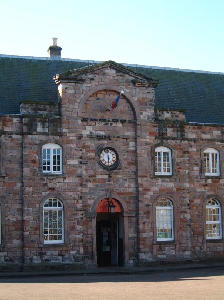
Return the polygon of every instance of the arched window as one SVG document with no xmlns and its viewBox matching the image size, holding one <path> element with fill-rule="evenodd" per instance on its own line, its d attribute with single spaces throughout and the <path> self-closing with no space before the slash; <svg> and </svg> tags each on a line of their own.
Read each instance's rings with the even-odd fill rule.
<svg viewBox="0 0 224 300">
<path fill-rule="evenodd" d="M 203 153 L 204 168 L 205 176 L 218 176 L 220 175 L 219 162 L 219 153 L 216 149 L 212 148 L 207 148 Z"/>
<path fill-rule="evenodd" d="M 62 149 L 59 145 L 55 144 L 45 144 L 42 148 L 42 169 L 43 173 L 56 174 L 61 174 L 62 172 Z"/>
<path fill-rule="evenodd" d="M 47 244 L 52 244 L 63 243 L 64 241 L 64 221 L 63 210 L 63 206 L 62 202 L 55 198 L 51 198 L 47 200 L 46 200 L 43 207 L 43 227 L 44 243 Z"/>
<path fill-rule="evenodd" d="M 157 202 L 156 209 L 156 225 L 157 237 L 157 241 L 167 241 L 172 240 L 174 239 L 173 220 L 173 205 L 171 201 L 167 199 L 162 199 Z"/>
<path fill-rule="evenodd" d="M 169 148 L 161 146 L 162 147 L 159 147 L 155 148 L 155 175 L 172 175 L 172 162 L 171 151 Z"/>
<path fill-rule="evenodd" d="M 222 231 L 221 212 L 221 206 L 219 202 L 215 199 L 211 199 L 207 201 L 206 206 L 206 238 L 209 239 L 221 239 L 222 237 Z"/>
</svg>

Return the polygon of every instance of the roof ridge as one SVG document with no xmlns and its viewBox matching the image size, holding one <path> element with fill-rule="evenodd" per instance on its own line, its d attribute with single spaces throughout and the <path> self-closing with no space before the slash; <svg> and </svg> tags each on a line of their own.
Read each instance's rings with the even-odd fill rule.
<svg viewBox="0 0 224 300">
<path fill-rule="evenodd" d="M 185 69 L 168 67 L 152 66 L 138 64 L 120 63 L 118 64 L 120 64 L 127 67 L 138 68 L 153 69 L 182 72 L 192 73 L 211 74 L 224 75 L 224 72 L 217 72 L 201 70 Z M 44 57 L 28 56 L 10 55 L 4 54 L 0 54 L 0 58 L 12 58 L 16 59 L 17 58 L 30 60 L 34 60 L 53 61 L 59 61 L 66 62 L 64 61 L 77 62 L 81 62 L 90 64 L 94 64 L 103 63 L 103 61 L 89 60 L 76 59 L 68 58 L 55 58 L 53 59 L 49 57 Z"/>
<path fill-rule="evenodd" d="M 127 64 L 125 63 L 122 65 L 133 67 L 141 68 L 162 70 L 173 71 L 183 72 L 190 73 L 196 73 L 209 74 L 213 74 L 224 75 L 224 72 L 218 72 L 208 71 L 200 70 L 184 69 L 178 68 L 166 67 L 152 66 L 142 65 L 134 64 L 136 65 L 131 64 Z"/>
<path fill-rule="evenodd" d="M 55 61 L 60 61 L 65 62 L 63 61 L 79 62 L 83 62 L 91 64 L 96 63 L 101 63 L 101 61 L 89 60 L 76 59 L 66 58 L 55 58 L 53 59 L 49 57 L 44 57 L 28 56 L 10 55 L 4 54 L 0 54 L 0 58 L 12 58 L 17 59 L 15 58 L 21 59 L 34 60 L 38 60 Z"/>
</svg>

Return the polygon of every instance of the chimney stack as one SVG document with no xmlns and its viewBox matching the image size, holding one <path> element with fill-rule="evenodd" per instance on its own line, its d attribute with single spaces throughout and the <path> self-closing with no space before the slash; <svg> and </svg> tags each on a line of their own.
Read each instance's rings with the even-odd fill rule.
<svg viewBox="0 0 224 300">
<path fill-rule="evenodd" d="M 58 39 L 54 37 L 53 40 L 53 45 L 51 45 L 48 49 L 48 53 L 51 59 L 60 59 L 61 57 L 61 52 L 62 48 L 57 45 L 57 41 Z"/>
</svg>

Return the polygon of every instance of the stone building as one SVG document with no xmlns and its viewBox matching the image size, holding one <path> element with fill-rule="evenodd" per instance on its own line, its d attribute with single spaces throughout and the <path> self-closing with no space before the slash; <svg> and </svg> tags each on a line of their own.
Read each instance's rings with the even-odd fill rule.
<svg viewBox="0 0 224 300">
<path fill-rule="evenodd" d="M 92 64 L 83 61 L 60 59 L 61 48 L 55 43 L 48 50 L 54 52 L 49 59 L 6 56 L 0 55 L 0 84 L 1 88 L 0 145 L 0 261 L 1 269 L 10 266 L 40 266 L 51 265 L 90 266 L 149 264 L 155 262 L 197 260 L 216 258 L 223 258 L 224 245 L 223 232 L 224 178 L 224 129 L 223 124 L 224 102 L 224 75 L 209 73 L 123 65 L 110 61 Z"/>
</svg>

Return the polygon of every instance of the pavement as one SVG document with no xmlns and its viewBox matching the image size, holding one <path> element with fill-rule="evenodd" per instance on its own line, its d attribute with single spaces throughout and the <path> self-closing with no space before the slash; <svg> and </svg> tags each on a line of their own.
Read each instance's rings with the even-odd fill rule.
<svg viewBox="0 0 224 300">
<path fill-rule="evenodd" d="M 182 263 L 170 264 L 164 264 L 149 266 L 137 266 L 115 267 L 92 267 L 74 270 L 64 271 L 56 271 L 58 270 L 50 271 L 37 271 L 33 270 L 29 271 L 13 272 L 14 271 L 8 272 L 0 272 L 0 278 L 36 277 L 37 276 L 57 276 L 76 275 L 80 276 L 81 275 L 106 275 L 121 274 L 119 275 L 126 274 L 140 274 L 156 272 L 166 272 L 182 270 L 205 269 L 210 269 L 219 268 L 224 269 L 224 261 L 219 261 L 213 262 L 209 261 L 209 262 Z"/>
<path fill-rule="evenodd" d="M 123 300 L 164 300 L 162 299 L 171 300 L 224 300 L 224 268 L 213 267 L 200 269 L 193 268 L 182 270 L 180 265 L 178 269 L 170 271 L 166 268 L 162 268 L 168 272 L 152 272 L 137 274 L 127 274 L 107 273 L 107 275 L 101 273 L 78 276 L 55 274 L 58 276 L 52 276 L 48 275 L 40 276 L 19 277 L 15 278 L 0 278 L 0 300 L 60 300 L 64 299 L 69 300 L 112 300 L 116 299 Z M 200 268 L 206 266 L 196 266 Z"/>
</svg>

